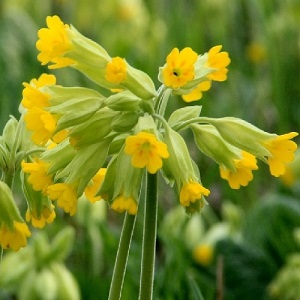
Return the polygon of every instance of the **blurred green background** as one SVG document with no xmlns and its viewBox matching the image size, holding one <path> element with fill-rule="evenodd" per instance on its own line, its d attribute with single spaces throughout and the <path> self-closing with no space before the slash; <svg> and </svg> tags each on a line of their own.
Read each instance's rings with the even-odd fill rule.
<svg viewBox="0 0 300 300">
<path fill-rule="evenodd" d="M 19 117 L 18 106 L 22 97 L 22 82 L 27 82 L 50 70 L 38 64 L 35 46 L 38 28 L 45 27 L 45 16 L 58 14 L 65 23 L 71 23 L 82 33 L 100 44 L 113 56 L 126 57 L 130 64 L 148 73 L 157 85 L 158 67 L 163 65 L 167 55 L 173 47 L 183 48 L 189 46 L 198 53 L 203 53 L 219 43 L 229 53 L 231 60 L 227 82 L 215 83 L 197 104 L 203 104 L 202 114 L 211 117 L 232 116 L 242 118 L 267 131 L 281 134 L 300 130 L 300 0 L 97 0 L 0 0 L 0 129 L 4 127 L 10 114 Z M 300 225 L 300 195 L 299 180 L 295 180 L 292 185 L 287 186 L 279 179 L 270 177 L 267 166 L 259 164 L 260 169 L 254 173 L 255 179 L 245 189 L 231 190 L 226 182 L 219 178 L 217 165 L 206 157 L 201 156 L 195 146 L 190 142 L 190 152 L 199 165 L 203 184 L 212 191 L 208 201 L 210 205 L 200 215 L 187 219 L 177 207 L 177 197 L 169 187 L 161 182 L 161 193 L 155 288 L 154 299 L 201 299 L 196 296 L 200 289 L 204 299 L 300 299 L 299 231 Z M 83 202 L 75 218 L 61 216 L 43 232 L 51 239 L 67 225 L 73 227 L 76 237 L 72 243 L 72 249 L 62 259 L 77 281 L 82 299 L 106 299 L 123 217 L 114 215 L 101 204 L 95 207 Z M 138 219 L 122 299 L 137 299 L 142 220 Z M 54 72 L 60 85 L 98 88 L 75 70 L 61 69 Z M 0 299 L 13 299 L 22 297 L 20 291 L 28 268 L 11 281 L 0 280 Z M 194 255 L 197 245 L 208 245 L 213 251 L 213 256 L 198 255 Z M 186 105 L 178 98 L 173 97 L 170 110 Z M 10 272 L 0 266 L 0 275 L 5 276 Z M 39 268 L 33 259 L 30 268 Z M 36 247 L 35 238 L 29 247 Z M 186 138 L 190 139 L 190 132 L 185 132 Z"/>
</svg>

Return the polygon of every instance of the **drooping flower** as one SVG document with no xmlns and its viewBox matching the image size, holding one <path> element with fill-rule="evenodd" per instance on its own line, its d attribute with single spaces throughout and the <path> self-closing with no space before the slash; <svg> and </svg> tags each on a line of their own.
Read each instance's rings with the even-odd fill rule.
<svg viewBox="0 0 300 300">
<path fill-rule="evenodd" d="M 56 83 L 56 78 L 54 75 L 48 74 L 43 73 L 38 79 L 33 79 L 28 83 L 24 82 L 23 85 L 25 87 L 22 92 L 23 98 L 21 102 L 24 107 L 28 109 L 35 107 L 42 108 L 49 106 L 48 99 L 49 101 L 50 95 L 47 94 L 41 91 L 40 88 L 46 86 L 55 85 Z"/>
<path fill-rule="evenodd" d="M 211 85 L 211 81 L 207 80 L 208 81 L 204 81 L 197 85 L 197 87 L 192 90 L 192 91 L 187 94 L 182 95 L 183 100 L 186 102 L 190 102 L 200 100 L 202 97 L 202 92 L 207 91 L 210 89 Z"/>
<path fill-rule="evenodd" d="M 125 60 L 119 57 L 113 57 L 111 61 L 107 63 L 105 71 L 105 76 L 106 80 L 112 83 L 120 84 L 121 83 L 126 79 L 127 73 L 126 75 L 127 68 Z"/>
<path fill-rule="evenodd" d="M 253 179 L 253 176 L 252 171 L 258 169 L 257 162 L 255 156 L 245 151 L 242 151 L 242 157 L 239 159 L 233 159 L 233 163 L 235 167 L 234 171 L 229 169 L 224 166 L 220 166 L 220 174 L 223 179 L 227 180 L 229 184 L 232 189 L 239 189 L 241 185 L 242 186 L 247 186 L 249 182 Z"/>
<path fill-rule="evenodd" d="M 284 174 L 286 169 L 286 164 L 290 162 L 294 159 L 294 153 L 297 149 L 297 144 L 293 141 L 290 140 L 295 137 L 299 134 L 295 132 L 290 132 L 290 133 L 279 135 L 274 138 L 261 142 L 261 144 L 272 154 L 267 158 L 271 174 L 276 177 Z"/>
<path fill-rule="evenodd" d="M 94 203 L 99 200 L 101 200 L 101 196 L 95 196 L 101 185 L 104 179 L 106 172 L 107 169 L 105 168 L 101 168 L 95 175 L 92 179 L 90 184 L 86 187 L 84 192 L 86 197 L 90 202 Z"/>
<path fill-rule="evenodd" d="M 55 117 L 53 115 L 46 111 L 37 107 L 33 107 L 33 108 L 28 110 L 24 117 L 25 123 L 26 123 L 26 127 L 28 130 L 33 132 L 32 137 L 31 137 L 34 143 L 38 145 L 45 145 L 52 136 L 56 128 L 57 121 Z"/>
<path fill-rule="evenodd" d="M 223 46 L 219 45 L 211 48 L 208 53 L 208 59 L 206 65 L 210 68 L 214 68 L 217 70 L 205 76 L 209 79 L 215 81 L 224 81 L 227 79 L 227 75 L 228 71 L 227 67 L 230 63 L 230 59 L 227 52 L 220 52 L 220 51 L 222 47 Z"/>
<path fill-rule="evenodd" d="M 125 149 L 125 153 L 132 156 L 131 162 L 134 167 L 138 168 L 142 168 L 146 167 L 149 173 L 153 174 L 157 172 L 162 166 L 162 158 L 168 159 L 169 155 L 166 144 L 158 140 L 157 139 L 154 134 L 149 133 L 145 132 L 140 132 L 136 135 L 127 137 L 126 142 Z"/>
<path fill-rule="evenodd" d="M 29 222 L 31 221 L 33 227 L 39 228 L 43 228 L 46 224 L 47 223 L 52 223 L 56 216 L 55 210 L 54 209 L 54 205 L 51 205 L 51 208 L 49 208 L 45 206 L 42 211 L 40 215 L 41 216 L 38 216 L 36 211 L 30 211 L 30 209 L 27 209 L 25 217 L 27 222 Z"/>
<path fill-rule="evenodd" d="M 13 228 L 10 228 L 3 223 L 0 227 L 0 244 L 3 249 L 12 249 L 13 251 L 17 251 L 22 247 L 23 247 L 27 245 L 27 237 L 30 237 L 31 234 L 28 227 L 26 223 L 23 222 L 13 221 Z"/>
<path fill-rule="evenodd" d="M 166 86 L 175 89 L 179 88 L 183 86 L 194 78 L 194 65 L 196 61 L 198 56 L 196 52 L 194 52 L 191 48 L 187 47 L 179 52 L 179 48 L 174 48 L 168 56 L 167 55 L 166 64 L 162 70 L 163 81 Z"/>
<path fill-rule="evenodd" d="M 70 214 L 71 216 L 75 215 L 77 208 L 77 195 L 75 190 L 73 186 L 69 184 L 65 183 L 56 183 L 47 187 L 47 193 L 48 195 L 51 200 L 55 200 L 59 201 L 57 203 L 59 207 L 63 208 L 65 212 Z"/>
<path fill-rule="evenodd" d="M 52 61 L 53 65 L 49 66 L 50 69 L 63 68 L 61 67 L 69 66 L 75 63 L 75 61 L 67 57 L 64 57 L 65 54 L 72 49 L 72 44 L 70 36 L 70 25 L 64 24 L 58 16 L 47 16 L 46 21 L 48 28 L 43 28 L 38 31 L 38 35 L 39 39 L 36 44 L 37 49 L 40 51 L 37 58 L 42 64 L 43 66 Z"/>
<path fill-rule="evenodd" d="M 202 186 L 200 183 L 192 181 L 191 181 L 184 184 L 183 185 L 180 191 L 180 203 L 184 206 L 189 206 L 190 204 L 202 199 L 202 196 L 208 196 L 210 193 L 210 191 Z"/>
<path fill-rule="evenodd" d="M 123 195 L 121 195 L 116 198 L 113 201 L 111 205 L 111 208 L 117 212 L 120 213 L 127 211 L 129 214 L 134 215 L 137 213 L 137 209 L 138 209 L 136 200 L 132 197 L 126 197 Z"/>
<path fill-rule="evenodd" d="M 53 183 L 52 180 L 52 176 L 48 175 L 48 171 L 50 164 L 50 163 L 45 162 L 37 158 L 32 162 L 27 163 L 24 161 L 22 161 L 21 166 L 24 173 L 26 173 L 30 174 L 27 180 L 32 186 L 35 191 L 41 191 L 46 194 L 47 187 Z"/>
</svg>

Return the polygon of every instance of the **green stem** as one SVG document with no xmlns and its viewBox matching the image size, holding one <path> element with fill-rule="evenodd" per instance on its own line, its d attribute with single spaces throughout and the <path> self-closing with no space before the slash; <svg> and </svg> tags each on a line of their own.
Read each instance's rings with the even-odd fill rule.
<svg viewBox="0 0 300 300">
<path fill-rule="evenodd" d="M 140 287 L 139 296 L 139 300 L 151 300 L 153 293 L 153 289 L 155 257 L 156 244 L 157 224 L 158 200 L 157 193 L 157 174 L 151 174 L 147 173 L 146 199 L 145 206 L 144 221 L 143 242 L 142 257 L 141 270 Z"/>
<path fill-rule="evenodd" d="M 135 215 L 126 214 L 124 221 L 122 230 L 119 243 L 114 269 L 112 278 L 108 300 L 118 300 L 121 298 L 121 294 L 125 275 L 126 271 L 126 267 L 129 253 L 131 241 L 135 223 L 136 217 Z"/>
<path fill-rule="evenodd" d="M 172 128 L 177 132 L 183 129 L 191 124 L 198 123 L 211 123 L 215 120 L 216 120 L 215 118 L 201 117 L 196 117 L 198 118 L 194 118 L 187 121 L 183 122 L 176 126 L 176 125 Z"/>
</svg>

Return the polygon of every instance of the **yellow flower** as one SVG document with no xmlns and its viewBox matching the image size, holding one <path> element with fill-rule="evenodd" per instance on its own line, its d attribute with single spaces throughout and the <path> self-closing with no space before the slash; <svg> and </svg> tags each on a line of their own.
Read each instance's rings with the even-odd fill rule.
<svg viewBox="0 0 300 300">
<path fill-rule="evenodd" d="M 247 186 L 248 184 L 253 178 L 252 170 L 256 170 L 258 169 L 257 162 L 255 156 L 245 151 L 242 151 L 242 158 L 233 160 L 233 163 L 236 169 L 235 171 L 230 170 L 223 166 L 220 166 L 220 174 L 223 179 L 228 180 L 229 185 L 233 189 L 239 189 L 241 185 L 242 186 Z"/>
<path fill-rule="evenodd" d="M 119 196 L 113 200 L 113 203 L 111 204 L 111 208 L 117 212 L 121 213 L 125 211 L 127 211 L 129 214 L 134 215 L 137 213 L 137 202 L 132 198 L 134 197 L 126 197 L 123 195 L 121 195 Z"/>
<path fill-rule="evenodd" d="M 208 60 L 206 64 L 207 67 L 217 69 L 217 70 L 207 75 L 206 77 L 211 80 L 218 81 L 224 81 L 227 79 L 227 75 L 228 69 L 226 68 L 230 63 L 230 59 L 227 52 L 220 52 L 220 51 L 222 47 L 223 46 L 219 45 L 211 48 L 208 53 Z"/>
<path fill-rule="evenodd" d="M 31 211 L 28 209 L 27 209 L 25 217 L 26 217 L 26 221 L 29 222 L 31 221 L 33 227 L 39 228 L 43 228 L 46 224 L 47 223 L 52 223 L 56 216 L 56 214 L 54 210 L 54 205 L 51 205 L 51 208 L 49 208 L 45 206 L 42 211 L 40 216 L 38 217 L 36 212 L 35 211 Z"/>
<path fill-rule="evenodd" d="M 55 117 L 53 115 L 46 111 L 36 107 L 32 107 L 34 108 L 28 110 L 24 118 L 26 124 L 26 128 L 30 131 L 33 131 L 32 137 L 31 137 L 34 143 L 38 145 L 45 145 L 52 136 L 56 128 L 57 121 Z"/>
<path fill-rule="evenodd" d="M 48 195 L 51 200 L 57 200 L 58 202 L 58 206 L 64 209 L 65 212 L 70 214 L 72 216 L 76 213 L 77 207 L 77 195 L 75 190 L 73 186 L 69 184 L 63 183 L 57 183 L 49 186 L 48 185 L 47 192 Z"/>
<path fill-rule="evenodd" d="M 24 82 L 23 85 L 25 87 L 22 92 L 23 98 L 21 102 L 24 107 L 29 109 L 35 107 L 43 108 L 49 106 L 48 99 L 49 101 L 50 95 L 46 94 L 41 91 L 40 92 L 40 88 L 46 86 L 55 85 L 56 83 L 56 77 L 53 75 L 44 73 L 37 79 L 33 79 L 28 83 Z"/>
<path fill-rule="evenodd" d="M 164 84 L 168 87 L 175 89 L 179 88 L 183 86 L 194 78 L 195 74 L 194 73 L 194 65 L 196 61 L 198 56 L 196 52 L 194 52 L 191 48 L 187 47 L 179 52 L 178 48 L 174 48 L 171 52 L 167 57 L 166 64 L 163 69 L 162 75 Z"/>
<path fill-rule="evenodd" d="M 12 249 L 13 251 L 17 251 L 22 247 L 26 246 L 27 244 L 27 237 L 30 237 L 31 234 L 26 223 L 21 222 L 13 221 L 13 229 L 8 228 L 4 223 L 1 225 L 0 230 L 0 244 L 3 249 Z"/>
<path fill-rule="evenodd" d="M 36 44 L 36 47 L 40 52 L 37 57 L 40 62 L 44 65 L 52 61 L 53 65 L 49 66 L 50 69 L 55 69 L 71 65 L 76 62 L 71 59 L 63 56 L 72 49 L 72 45 L 70 37 L 70 29 L 69 25 L 63 23 L 58 16 L 47 16 L 46 21 L 48 28 L 43 28 L 38 31 L 38 35 L 39 39 Z"/>
<path fill-rule="evenodd" d="M 120 84 L 121 83 L 124 81 L 125 81 L 127 74 L 126 75 L 127 68 L 125 60 L 119 57 L 113 57 L 111 61 L 107 63 L 105 71 L 105 76 L 106 80 L 112 83 Z"/>
<path fill-rule="evenodd" d="M 192 90 L 192 91 L 187 94 L 182 95 L 183 100 L 186 102 L 190 102 L 200 100 L 202 97 L 202 92 L 207 91 L 210 89 L 211 85 L 211 81 L 207 81 L 209 80 L 205 81 L 204 81 L 197 85 L 197 87 Z"/>
<path fill-rule="evenodd" d="M 33 161 L 35 162 L 27 163 L 24 161 L 22 161 L 21 166 L 24 173 L 28 173 L 30 174 L 27 180 L 33 187 L 34 191 L 41 191 L 46 194 L 47 187 L 53 183 L 52 181 L 52 177 L 51 176 L 47 174 L 49 169 L 50 163 L 45 162 L 37 158 Z"/>
<path fill-rule="evenodd" d="M 184 206 L 188 206 L 192 203 L 194 203 L 198 200 L 202 200 L 202 196 L 208 196 L 210 193 L 210 191 L 202 186 L 202 185 L 196 182 L 192 181 L 189 182 L 184 184 L 181 189 L 180 194 L 180 203 Z"/>
<path fill-rule="evenodd" d="M 294 153 L 297 149 L 297 144 L 290 140 L 299 134 L 295 132 L 291 132 L 289 133 L 277 136 L 275 138 L 267 140 L 260 143 L 272 154 L 268 158 L 268 162 L 271 174 L 276 177 L 284 174 L 286 169 L 286 164 L 290 162 L 294 159 Z"/>
<path fill-rule="evenodd" d="M 131 162 L 134 167 L 138 168 L 142 168 L 146 167 L 149 173 L 153 174 L 157 172 L 162 166 L 162 158 L 168 158 L 169 155 L 166 144 L 156 139 L 155 135 L 150 133 L 144 132 L 140 132 L 136 135 L 127 137 L 126 142 L 125 149 L 125 153 L 132 156 Z"/>
<path fill-rule="evenodd" d="M 213 248 L 211 245 L 207 244 L 201 244 L 197 246 L 196 246 L 193 252 L 193 257 L 197 263 L 201 264 L 199 265 L 207 266 L 212 262 L 213 258 Z"/>
<path fill-rule="evenodd" d="M 106 172 L 107 169 L 105 168 L 101 168 L 95 175 L 92 179 L 90 184 L 86 187 L 84 192 L 86 197 L 90 202 L 94 203 L 99 200 L 101 200 L 101 196 L 95 196 L 95 195 L 99 189 L 104 179 Z"/>
</svg>

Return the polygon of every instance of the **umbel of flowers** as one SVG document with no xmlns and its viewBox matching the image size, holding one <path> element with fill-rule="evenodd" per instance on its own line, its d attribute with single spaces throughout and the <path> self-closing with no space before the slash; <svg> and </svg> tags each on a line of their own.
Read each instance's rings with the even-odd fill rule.
<svg viewBox="0 0 300 300">
<path fill-rule="evenodd" d="M 147 175 L 147 197 L 157 197 L 156 175 L 160 172 L 167 182 L 176 187 L 179 201 L 188 214 L 199 212 L 206 202 L 205 197 L 211 193 L 202 183 L 198 167 L 190 156 L 187 145 L 180 132 L 189 129 L 193 132 L 195 142 L 200 151 L 214 160 L 220 166 L 220 175 L 234 190 L 247 185 L 253 178 L 252 172 L 258 169 L 257 158 L 268 164 L 272 175 L 277 176 L 284 174 L 286 164 L 293 160 L 297 144 L 291 140 L 298 135 L 295 131 L 281 135 L 266 132 L 243 120 L 234 117 L 212 118 L 201 116 L 201 106 L 197 105 L 176 109 L 167 120 L 164 113 L 172 95 L 179 95 L 185 103 L 200 100 L 204 91 L 209 90 L 213 82 L 226 80 L 230 59 L 227 52 L 221 51 L 222 46 L 215 46 L 202 55 L 187 47 L 181 50 L 174 48 L 166 58 L 166 62 L 159 70 L 158 78 L 162 85 L 157 90 L 147 74 L 133 67 L 123 58 L 110 56 L 103 47 L 79 33 L 72 25 L 64 24 L 58 16 L 49 16 L 46 21 L 48 26 L 39 30 L 36 46 L 39 52 L 38 59 L 43 65 L 49 64 L 49 69 L 68 67 L 76 69 L 101 87 L 108 90 L 108 96 L 102 95 L 100 91 L 81 87 L 64 87 L 58 84 L 53 74 L 42 74 L 24 85 L 21 107 L 22 117 L 16 126 L 18 131 L 26 134 L 15 134 L 14 160 L 10 159 L 6 151 L 12 151 L 4 136 L 1 140 L 1 161 L 2 175 L 0 207 L 0 242 L 2 247 L 16 250 L 25 245 L 30 232 L 8 190 L 12 187 L 11 177 L 5 173 L 21 165 L 22 184 L 28 207 L 25 218 L 35 227 L 42 227 L 55 219 L 55 208 L 59 207 L 72 216 L 77 211 L 77 199 L 83 196 L 92 202 L 101 200 L 106 201 L 109 207 L 117 212 L 126 212 L 131 216 L 137 215 L 143 176 Z M 29 133 L 32 142 L 20 147 Z M 147 212 L 145 212 L 145 234 L 147 234 Z"/>
</svg>

